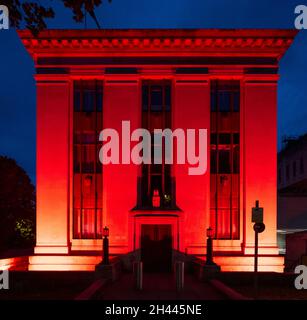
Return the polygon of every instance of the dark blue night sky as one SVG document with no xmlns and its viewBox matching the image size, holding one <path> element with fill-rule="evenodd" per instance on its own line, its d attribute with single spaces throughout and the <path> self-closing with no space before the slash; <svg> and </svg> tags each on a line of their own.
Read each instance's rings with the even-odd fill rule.
<svg viewBox="0 0 307 320">
<path fill-rule="evenodd" d="M 114 0 L 110 5 L 107 0 L 96 13 L 102 26 L 106 28 L 294 28 L 294 8 L 299 4 L 307 4 L 307 0 L 259 0 L 255 1 L 247 0 Z M 35 141 L 36 137 L 35 84 L 33 78 L 34 68 L 32 60 L 22 45 L 14 30 L 0 30 L 0 73 L 0 154 L 15 158 L 20 165 L 25 168 L 35 184 Z M 283 135 L 297 135 L 307 132 L 307 30 L 301 32 L 297 37 L 294 44 L 283 58 L 280 69 L 281 77 L 278 96 L 279 100 L 278 124 L 279 134 L 279 147 Z M 48 24 L 48 28 L 85 28 L 84 24 L 77 24 L 73 21 L 71 11 L 65 8 L 60 1 L 41 1 L 42 4 L 50 4 L 54 7 L 57 17 Z M 87 28 L 95 28 L 93 22 L 88 17 Z"/>
</svg>

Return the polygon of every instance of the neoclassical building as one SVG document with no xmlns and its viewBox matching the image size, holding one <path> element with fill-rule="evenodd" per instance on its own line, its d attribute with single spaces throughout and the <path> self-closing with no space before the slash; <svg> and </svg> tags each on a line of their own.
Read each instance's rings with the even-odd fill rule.
<svg viewBox="0 0 307 320">
<path fill-rule="evenodd" d="M 100 260 L 103 227 L 108 226 L 110 233 L 110 252 L 116 256 L 141 249 L 143 259 L 157 265 L 168 263 L 167 254 L 174 250 L 200 257 L 206 253 L 206 228 L 213 228 L 215 255 L 223 270 L 253 270 L 254 235 L 251 211 L 257 199 L 264 208 L 265 232 L 259 236 L 260 270 L 283 271 L 283 259 L 279 256 L 276 242 L 277 204 L 277 95 L 279 62 L 294 39 L 297 31 L 285 30 L 50 30 L 41 32 L 36 39 L 27 31 L 19 31 L 20 38 L 34 60 L 37 89 L 37 240 L 34 256 L 30 258 L 30 270 L 92 270 Z M 122 121 L 130 121 L 131 129 L 145 128 L 151 132 L 155 129 L 208 129 L 208 143 L 204 145 L 208 155 L 207 173 L 200 175 L 188 175 L 189 164 L 167 164 L 164 158 L 161 164 L 116 164 L 102 165 L 98 157 L 102 144 L 98 137 L 104 127 L 122 131 Z M 119 152 L 120 156 L 125 146 L 121 145 Z"/>
</svg>

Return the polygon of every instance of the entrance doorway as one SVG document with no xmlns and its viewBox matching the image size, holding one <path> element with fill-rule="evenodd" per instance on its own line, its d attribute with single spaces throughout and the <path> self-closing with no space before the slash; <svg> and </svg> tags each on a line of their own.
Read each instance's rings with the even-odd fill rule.
<svg viewBox="0 0 307 320">
<path fill-rule="evenodd" d="M 143 224 L 141 227 L 141 258 L 143 262 L 144 272 L 171 272 L 172 268 L 172 230 L 171 225 L 166 224 L 164 225 L 157 224 L 153 225 L 149 224 Z"/>
</svg>

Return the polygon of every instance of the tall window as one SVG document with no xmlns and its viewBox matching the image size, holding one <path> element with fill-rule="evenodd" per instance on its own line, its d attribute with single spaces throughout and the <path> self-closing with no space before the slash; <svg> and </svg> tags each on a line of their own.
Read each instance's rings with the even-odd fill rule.
<svg viewBox="0 0 307 320">
<path fill-rule="evenodd" d="M 240 134 L 240 85 L 239 81 L 213 81 L 211 84 L 211 183 L 210 220 L 214 233 L 216 239 L 239 239 L 240 234 L 239 230 L 240 222 Z"/>
<path fill-rule="evenodd" d="M 154 145 L 154 129 L 171 129 L 171 85 L 169 81 L 163 81 L 161 82 L 144 82 L 142 88 L 142 127 L 148 130 L 151 134 L 152 145 L 151 154 L 152 160 L 150 165 L 144 164 L 142 167 L 142 175 L 139 184 L 140 189 L 138 202 L 138 206 L 143 207 L 152 207 L 152 198 L 153 194 L 158 192 L 160 199 L 160 207 L 172 207 L 175 202 L 174 196 L 175 196 L 173 180 L 171 176 L 171 165 L 165 164 L 165 157 L 163 151 L 162 164 L 154 164 L 154 150 L 161 147 L 164 151 L 164 141 L 162 141 L 162 145 Z"/>
<path fill-rule="evenodd" d="M 99 160 L 99 150 L 101 147 L 99 140 L 99 134 L 102 129 L 102 81 L 96 81 L 75 81 L 74 86 L 74 91 L 73 142 L 74 145 L 73 168 L 74 173 L 73 178 L 73 236 L 77 239 L 95 239 L 102 238 L 102 165 Z"/>
</svg>

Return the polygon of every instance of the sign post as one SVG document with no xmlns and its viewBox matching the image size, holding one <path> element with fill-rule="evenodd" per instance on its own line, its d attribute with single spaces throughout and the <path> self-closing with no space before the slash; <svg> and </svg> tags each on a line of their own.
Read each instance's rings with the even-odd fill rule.
<svg viewBox="0 0 307 320">
<path fill-rule="evenodd" d="M 254 289 L 255 299 L 257 299 L 258 295 L 258 237 L 259 233 L 261 233 L 265 230 L 265 226 L 263 222 L 263 208 L 259 207 L 259 201 L 257 200 L 254 208 L 252 208 L 252 221 L 254 224 L 253 228 L 255 232 L 255 242 L 254 263 Z"/>
</svg>

